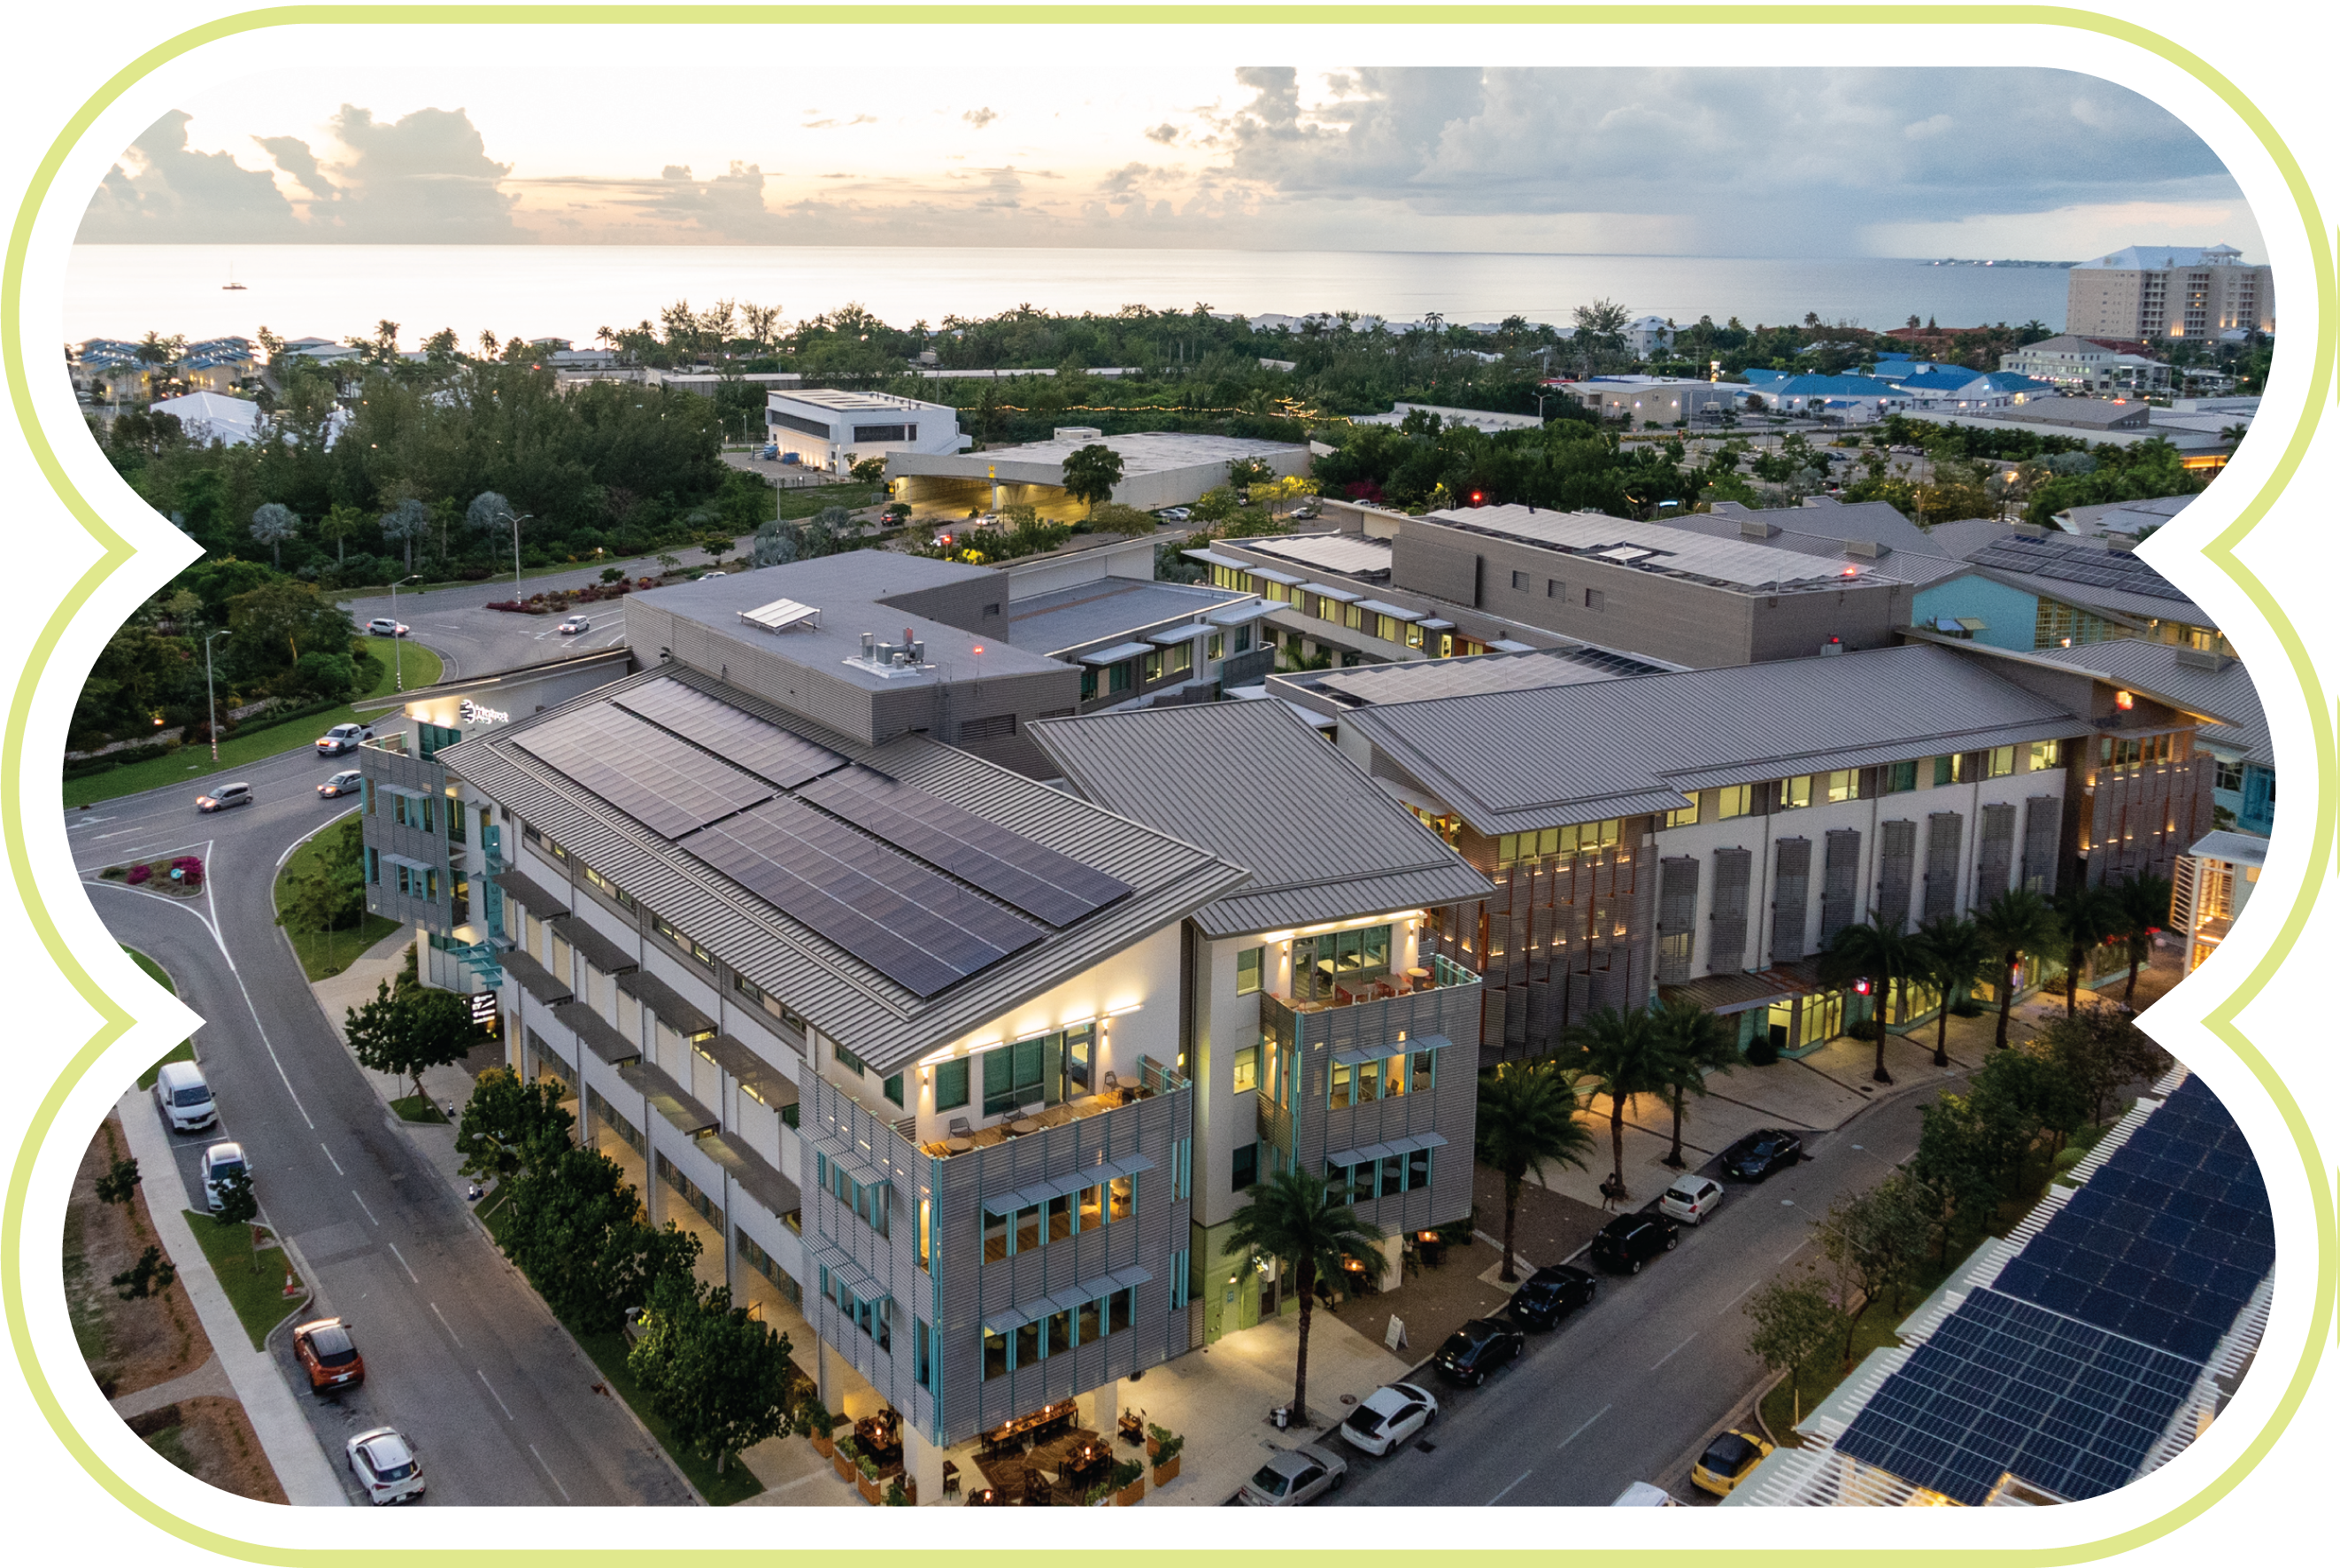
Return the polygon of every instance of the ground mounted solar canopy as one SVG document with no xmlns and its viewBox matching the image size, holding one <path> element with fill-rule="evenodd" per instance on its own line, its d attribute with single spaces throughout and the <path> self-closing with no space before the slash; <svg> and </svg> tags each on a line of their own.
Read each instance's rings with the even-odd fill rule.
<svg viewBox="0 0 2340 1568">
<path fill-rule="evenodd" d="M 601 703 L 549 719 L 515 736 L 514 743 L 660 835 L 672 839 L 774 795 L 772 786 L 637 718 Z"/>
<path fill-rule="evenodd" d="M 624 691 L 610 699 L 615 704 L 737 764 L 740 768 L 785 789 L 793 789 L 808 780 L 846 766 L 846 758 L 776 725 L 767 723 L 678 681 L 661 679 Z"/>
<path fill-rule="evenodd" d="M 837 814 L 886 842 L 933 864 L 1061 930 L 1129 893 L 1129 886 L 1021 834 L 976 816 L 916 788 L 857 764 L 813 781 L 798 791 L 801 797 Z"/>
</svg>

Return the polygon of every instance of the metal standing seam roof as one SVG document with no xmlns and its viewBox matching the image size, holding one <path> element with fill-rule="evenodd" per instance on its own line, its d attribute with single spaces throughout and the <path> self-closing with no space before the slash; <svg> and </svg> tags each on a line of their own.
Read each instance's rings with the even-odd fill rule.
<svg viewBox="0 0 2340 1568">
<path fill-rule="evenodd" d="M 1461 531 L 1504 539 L 1587 560 L 1621 546 L 1653 553 L 1631 561 L 1611 561 L 1631 570 L 1690 579 L 1743 593 L 1807 591 L 1899 580 L 1890 571 L 1849 560 L 1823 571 L 1798 565 L 1801 557 L 1751 541 L 1710 537 L 1660 524 L 1629 521 L 1604 514 L 1538 511 L 1510 505 L 1431 512 L 1422 521 Z"/>
<path fill-rule="evenodd" d="M 2173 600 L 2071 581 L 1970 564 L 1977 574 L 2043 599 L 2063 602 L 2115 620 L 2143 623 L 2149 620 L 2166 620 L 2214 629 L 2216 620 L 2206 610 L 2186 600 Z"/>
<path fill-rule="evenodd" d="M 1889 650 L 1363 708 L 1343 715 L 1344 729 L 1363 736 L 1416 784 L 1485 834 L 1679 809 L 1687 789 L 2093 732 L 2087 720 L 1945 649 L 1922 643 Z"/>
<path fill-rule="evenodd" d="M 1344 533 L 1250 537 L 1239 541 L 1242 548 L 1315 569 L 1350 575 L 1384 574 L 1392 570 L 1393 550 L 1388 542 Z"/>
<path fill-rule="evenodd" d="M 832 732 L 694 670 L 668 664 L 596 690 L 539 716 L 490 730 L 437 753 L 439 760 L 714 951 L 727 965 L 788 1004 L 880 1072 L 898 1069 L 945 1039 L 957 1037 L 1221 896 L 1244 881 L 1243 870 L 1128 819 L 922 736 L 907 736 L 876 748 Z M 799 734 L 1016 832 L 1024 833 L 1134 887 L 1135 894 L 925 1000 L 511 743 L 539 720 L 658 680 L 676 680 L 756 718 Z"/>
<path fill-rule="evenodd" d="M 2180 662 L 2176 645 L 2132 638 L 2036 651 L 2037 658 L 2096 674 L 2111 682 L 2177 700 L 2180 704 L 2218 718 L 2197 733 L 2200 739 L 2211 746 L 2240 751 L 2250 759 L 2273 766 L 2275 758 L 2271 731 L 2254 681 L 2239 661 L 2228 660 L 2224 670 L 2209 670 Z"/>
<path fill-rule="evenodd" d="M 1481 898 L 1492 887 L 1425 827 L 1278 701 L 1195 704 L 1042 721 L 1032 726 L 1035 740 L 1085 797 L 1251 868 L 1252 882 L 1196 912 L 1195 923 L 1212 938 Z M 1245 786 L 1238 798 L 1223 787 L 1238 771 Z"/>
<path fill-rule="evenodd" d="M 2194 607 L 2185 594 L 2148 563 L 2132 553 L 2109 550 L 2065 536 L 2036 538 L 2016 535 L 1998 540 L 1972 553 L 1968 560 L 1976 567 L 2075 585 L 2085 590 L 2104 590 L 2126 596 L 2166 601 L 2190 610 Z"/>
</svg>

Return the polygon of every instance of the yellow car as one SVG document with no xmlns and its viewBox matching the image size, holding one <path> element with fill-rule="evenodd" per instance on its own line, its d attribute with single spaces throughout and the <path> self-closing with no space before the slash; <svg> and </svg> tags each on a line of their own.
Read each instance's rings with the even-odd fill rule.
<svg viewBox="0 0 2340 1568">
<path fill-rule="evenodd" d="M 1709 1445 L 1691 1472 L 1691 1484 L 1719 1496 L 1728 1495 L 1773 1450 L 1774 1444 L 1750 1434 L 1733 1430 L 1720 1434 Z"/>
</svg>

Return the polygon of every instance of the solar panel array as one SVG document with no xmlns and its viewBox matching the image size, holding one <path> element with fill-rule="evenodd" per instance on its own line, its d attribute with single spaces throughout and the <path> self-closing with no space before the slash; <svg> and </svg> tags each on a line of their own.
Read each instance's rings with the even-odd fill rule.
<svg viewBox="0 0 2340 1568">
<path fill-rule="evenodd" d="M 716 699 L 672 680 L 661 680 L 623 691 L 611 701 L 784 789 L 793 789 L 809 779 L 846 766 L 847 758 L 779 727 L 755 719 Z"/>
<path fill-rule="evenodd" d="M 773 796 L 772 786 L 633 716 L 600 703 L 534 726 L 515 737 L 515 743 L 659 835 L 672 839 Z"/>
<path fill-rule="evenodd" d="M 2183 602 L 2186 595 L 2147 563 L 2133 556 L 2061 541 L 2015 537 L 1996 541 L 1969 559 L 1972 565 L 2017 571 L 2052 580 L 2075 582 Z"/>
<path fill-rule="evenodd" d="M 1970 1506 L 1980 1505 L 2008 1472 L 2070 1502 L 2100 1495 L 2130 1481 L 2193 1386 L 2200 1368 L 2187 1361 L 1986 1289 L 1968 1298 L 1871 1398 L 1836 1444 L 1839 1452 Z"/>
<path fill-rule="evenodd" d="M 968 892 L 942 876 L 795 799 L 781 797 L 692 835 L 684 847 L 704 862 L 920 997 L 928 997 L 1043 938 L 1042 928 Z"/>
<path fill-rule="evenodd" d="M 929 862 L 1062 930 L 1131 892 L 1129 886 L 1015 831 L 978 818 L 923 790 L 905 785 L 864 766 L 856 765 L 818 779 L 799 790 L 801 797 L 830 810 L 886 842 Z"/>
</svg>

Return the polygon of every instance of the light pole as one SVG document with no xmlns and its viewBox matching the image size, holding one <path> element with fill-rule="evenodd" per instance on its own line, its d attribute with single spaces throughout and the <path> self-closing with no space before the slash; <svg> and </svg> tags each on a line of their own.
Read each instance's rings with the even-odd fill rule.
<svg viewBox="0 0 2340 1568">
<path fill-rule="evenodd" d="M 213 640 L 231 634 L 224 629 L 208 634 L 204 640 L 207 703 L 209 713 L 209 729 L 212 760 L 216 764 L 219 759 L 218 739 L 216 723 L 216 706 L 213 673 L 212 650 Z"/>
<path fill-rule="evenodd" d="M 402 648 L 402 635 L 396 615 L 396 595 L 398 588 L 404 583 L 418 581 L 420 574 L 412 574 L 391 583 L 392 634 L 395 690 L 403 692 Z"/>
<path fill-rule="evenodd" d="M 511 523 L 515 564 L 515 601 L 519 601 L 524 597 L 521 591 L 521 575 L 520 543 L 520 525 L 526 521 L 532 521 L 532 514 L 514 515 L 507 510 L 502 515 Z"/>
</svg>

